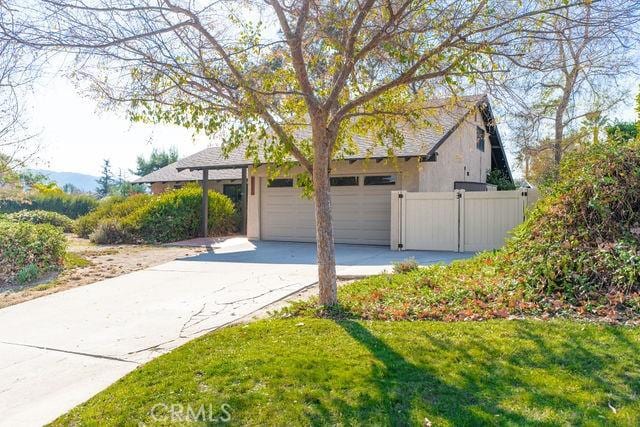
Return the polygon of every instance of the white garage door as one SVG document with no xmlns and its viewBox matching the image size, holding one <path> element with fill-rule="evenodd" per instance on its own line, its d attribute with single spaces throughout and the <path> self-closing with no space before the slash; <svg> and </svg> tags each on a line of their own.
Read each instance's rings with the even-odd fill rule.
<svg viewBox="0 0 640 427">
<path fill-rule="evenodd" d="M 331 177 L 332 208 L 335 242 L 342 243 L 388 245 L 390 238 L 390 224 L 391 202 L 390 192 L 401 188 L 400 175 L 360 175 L 352 176 Z M 266 179 L 262 179 L 261 206 L 261 239 L 266 240 L 293 241 L 310 242 L 315 241 L 315 220 L 313 202 L 300 197 L 300 190 L 292 186 L 294 181 L 285 179 L 273 180 L 269 186 Z"/>
</svg>

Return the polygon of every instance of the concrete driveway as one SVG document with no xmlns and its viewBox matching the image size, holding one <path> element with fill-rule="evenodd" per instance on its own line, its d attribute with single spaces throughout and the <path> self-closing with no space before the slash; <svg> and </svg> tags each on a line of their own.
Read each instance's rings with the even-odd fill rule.
<svg viewBox="0 0 640 427">
<path fill-rule="evenodd" d="M 198 336 L 232 322 L 315 283 L 317 279 L 314 244 L 269 242 L 249 242 L 245 239 L 233 238 L 224 242 L 209 253 L 193 257 L 180 259 L 151 268 L 50 295 L 0 310 L 0 425 L 15 426 L 35 426 L 48 422 L 89 398 L 138 366 Z M 447 252 L 390 252 L 388 248 L 337 244 L 338 275 L 348 277 L 375 274 L 389 269 L 392 262 L 414 256 L 421 264 L 445 262 L 470 255 Z"/>
</svg>

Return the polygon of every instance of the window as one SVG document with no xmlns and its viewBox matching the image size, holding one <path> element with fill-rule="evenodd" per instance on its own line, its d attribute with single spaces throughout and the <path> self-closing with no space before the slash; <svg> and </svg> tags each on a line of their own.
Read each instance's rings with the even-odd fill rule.
<svg viewBox="0 0 640 427">
<path fill-rule="evenodd" d="M 396 181 L 396 177 L 392 175 L 389 175 L 385 176 L 366 176 L 364 179 L 364 185 L 395 185 Z"/>
<path fill-rule="evenodd" d="M 358 186 L 359 184 L 359 180 L 357 176 L 348 176 L 346 177 L 330 177 L 330 185 L 335 187 L 340 186 Z"/>
<path fill-rule="evenodd" d="M 477 127 L 476 137 L 477 149 L 484 152 L 485 148 L 485 130 L 479 127 Z"/>
<path fill-rule="evenodd" d="M 293 187 L 293 179 L 289 178 L 284 178 L 280 179 L 277 179 L 269 180 L 267 186 L 271 188 Z"/>
<path fill-rule="evenodd" d="M 230 198 L 233 203 L 237 205 L 241 203 L 242 197 L 242 184 L 223 184 L 223 194 Z"/>
</svg>

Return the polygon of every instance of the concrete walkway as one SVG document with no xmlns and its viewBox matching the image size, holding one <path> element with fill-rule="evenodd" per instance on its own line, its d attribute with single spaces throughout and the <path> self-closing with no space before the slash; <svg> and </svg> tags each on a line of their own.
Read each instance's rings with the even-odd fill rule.
<svg viewBox="0 0 640 427">
<path fill-rule="evenodd" d="M 37 426 L 50 421 L 86 400 L 138 366 L 198 336 L 241 318 L 316 282 L 315 245 L 302 243 L 250 242 L 242 238 L 233 238 L 216 245 L 209 253 L 177 260 L 151 268 L 40 298 L 0 310 L 0 426 Z M 387 248 L 349 245 L 337 245 L 338 275 L 349 277 L 374 274 L 390 269 L 392 262 L 414 257 L 422 264 L 445 262 L 470 255 L 445 252 L 391 252 Z"/>
</svg>

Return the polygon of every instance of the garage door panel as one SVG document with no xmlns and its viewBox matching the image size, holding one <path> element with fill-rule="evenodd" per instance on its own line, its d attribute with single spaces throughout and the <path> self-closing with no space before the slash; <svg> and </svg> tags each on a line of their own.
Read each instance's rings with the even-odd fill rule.
<svg viewBox="0 0 640 427">
<path fill-rule="evenodd" d="M 392 186 L 362 186 L 363 179 L 361 176 L 359 186 L 331 187 L 334 236 L 336 243 L 388 245 L 390 238 L 390 225 L 391 203 L 390 192 L 400 188 L 399 184 Z M 266 186 L 266 180 L 263 179 L 261 201 L 261 235 L 264 240 L 297 241 L 315 241 L 315 221 L 313 201 L 300 198 L 300 190 L 296 188 L 270 188 Z"/>
</svg>

